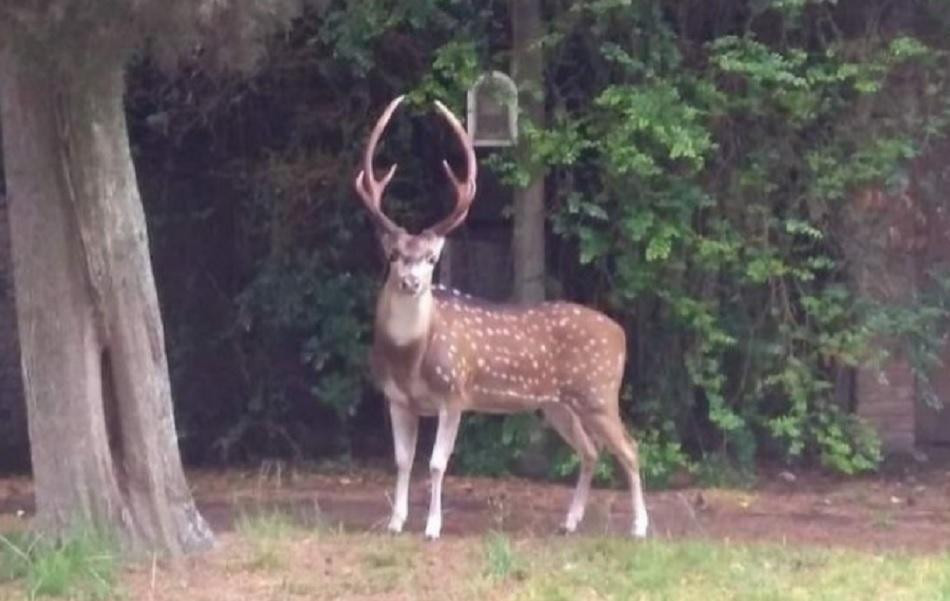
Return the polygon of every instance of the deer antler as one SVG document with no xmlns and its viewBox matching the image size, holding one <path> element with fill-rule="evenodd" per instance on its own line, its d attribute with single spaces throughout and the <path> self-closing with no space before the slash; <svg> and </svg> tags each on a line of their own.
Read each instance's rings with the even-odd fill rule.
<svg viewBox="0 0 950 601">
<path fill-rule="evenodd" d="M 463 146 L 466 156 L 466 176 L 465 180 L 460 180 L 450 166 L 447 161 L 443 160 L 443 167 L 445 171 L 455 188 L 456 202 L 454 210 L 447 216 L 427 230 L 439 236 L 445 236 L 463 222 L 467 215 L 476 192 L 477 162 L 472 142 L 465 129 L 453 113 L 443 104 L 436 99 L 435 104 L 438 110 L 447 120 L 456 136 Z"/>
<path fill-rule="evenodd" d="M 356 191 L 361 198 L 377 228 L 390 232 L 398 231 L 400 228 L 382 212 L 381 206 L 382 196 L 395 173 L 398 164 L 393 164 L 380 181 L 375 178 L 373 166 L 373 157 L 376 146 L 395 110 L 404 99 L 405 95 L 400 95 L 391 101 L 379 118 L 369 137 L 363 158 L 363 167 L 358 174 L 354 182 Z"/>
</svg>

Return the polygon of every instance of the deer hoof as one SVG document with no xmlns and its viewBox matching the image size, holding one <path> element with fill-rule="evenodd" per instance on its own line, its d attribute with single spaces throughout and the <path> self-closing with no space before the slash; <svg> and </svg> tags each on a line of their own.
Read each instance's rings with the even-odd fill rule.
<svg viewBox="0 0 950 601">
<path fill-rule="evenodd" d="M 436 540 L 440 538 L 441 526 L 437 527 L 431 524 L 428 524 L 425 530 L 425 539 L 431 541 Z"/>
<path fill-rule="evenodd" d="M 563 524 L 558 527 L 557 531 L 558 535 L 567 536 L 573 535 L 576 531 L 576 526 L 571 528 L 568 524 Z"/>
<path fill-rule="evenodd" d="M 641 540 L 647 537 L 647 524 L 636 524 L 632 530 L 631 535 L 633 538 Z"/>
</svg>

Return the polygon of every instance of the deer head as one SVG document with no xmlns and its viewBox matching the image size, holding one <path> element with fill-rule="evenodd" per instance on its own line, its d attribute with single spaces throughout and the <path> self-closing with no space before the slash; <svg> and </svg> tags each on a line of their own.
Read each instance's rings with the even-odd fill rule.
<svg viewBox="0 0 950 601">
<path fill-rule="evenodd" d="M 377 179 L 373 165 L 373 158 L 377 144 L 393 114 L 405 97 L 399 96 L 390 102 L 378 120 L 370 135 L 363 157 L 363 165 L 354 182 L 356 191 L 367 209 L 374 224 L 378 238 L 389 263 L 388 286 L 399 293 L 415 297 L 430 289 L 434 268 L 440 256 L 447 235 L 464 221 L 476 192 L 477 161 L 472 143 L 466 131 L 454 114 L 439 101 L 435 101 L 436 108 L 447 121 L 465 151 L 467 167 L 464 180 L 458 177 L 447 161 L 443 160 L 443 167 L 455 190 L 455 207 L 453 211 L 437 223 L 416 234 L 411 234 L 388 218 L 382 211 L 382 197 L 396 170 L 398 164 L 393 164 L 381 179 Z"/>
</svg>

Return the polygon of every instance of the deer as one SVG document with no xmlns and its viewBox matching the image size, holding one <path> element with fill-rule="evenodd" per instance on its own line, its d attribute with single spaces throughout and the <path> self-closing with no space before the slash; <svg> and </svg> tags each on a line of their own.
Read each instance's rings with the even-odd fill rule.
<svg viewBox="0 0 950 601">
<path fill-rule="evenodd" d="M 502 413 L 537 412 L 579 455 L 579 475 L 561 532 L 573 533 L 583 517 L 599 452 L 608 448 L 624 471 L 629 488 L 632 516 L 631 535 L 640 539 L 647 535 L 648 517 L 641 484 L 637 446 L 620 417 L 619 398 L 626 357 L 626 334 L 620 325 L 600 311 L 562 300 L 525 305 L 494 303 L 433 284 L 434 271 L 448 235 L 465 220 L 476 193 L 477 161 L 472 141 L 457 117 L 440 101 L 433 103 L 464 149 L 466 168 L 464 179 L 443 159 L 442 166 L 454 191 L 455 205 L 448 215 L 415 235 L 395 223 L 382 212 L 382 197 L 397 168 L 396 162 L 378 178 L 373 165 L 376 147 L 393 114 L 405 97 L 399 95 L 387 105 L 370 133 L 354 183 L 389 265 L 376 302 L 372 346 L 369 354 L 370 376 L 388 404 L 397 474 L 388 531 L 399 534 L 407 520 L 410 477 L 414 461 L 420 417 L 437 417 L 437 428 L 429 465 L 430 500 L 424 538 L 439 539 L 442 529 L 442 489 L 445 472 L 454 447 L 462 415 L 467 412 Z"/>
</svg>

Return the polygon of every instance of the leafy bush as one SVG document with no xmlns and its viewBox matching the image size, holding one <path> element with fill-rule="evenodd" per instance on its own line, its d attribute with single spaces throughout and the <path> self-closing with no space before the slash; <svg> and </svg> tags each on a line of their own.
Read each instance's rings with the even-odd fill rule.
<svg viewBox="0 0 950 601">
<path fill-rule="evenodd" d="M 457 446 L 454 453 L 456 466 L 462 473 L 497 476 L 510 474 L 514 469 L 524 450 L 532 442 L 532 437 L 539 434 L 535 417 L 527 414 L 504 417 L 476 414 L 465 415 L 460 429 Z"/>
<path fill-rule="evenodd" d="M 626 328 L 630 345 L 622 412 L 640 433 L 646 476 L 657 485 L 692 465 L 728 465 L 745 474 L 763 453 L 851 474 L 875 468 L 881 454 L 872 434 L 855 419 L 841 375 L 896 355 L 909 358 L 927 395 L 926 374 L 938 363 L 950 291 L 936 271 L 904 298 L 859 294 L 858 276 L 889 250 L 852 244 L 887 240 L 880 209 L 856 210 L 855 199 L 870 190 L 906 200 L 913 175 L 915 209 L 927 216 L 946 209 L 941 170 L 914 170 L 915 162 L 939 149 L 950 121 L 947 87 L 946 20 L 938 3 L 923 2 L 886 12 L 876 3 L 794 2 L 670 2 L 641 1 L 561 3 L 546 7 L 544 36 L 546 124 L 532 123 L 523 115 L 520 147 L 492 153 L 484 163 L 507 184 L 524 186 L 538 170 L 547 170 L 548 272 L 552 293 L 606 310 Z M 409 115 L 433 97 L 457 106 L 476 73 L 508 63 L 507 8 L 436 0 L 361 4 L 335 1 L 314 4 L 289 35 L 275 41 L 261 73 L 248 84 L 212 83 L 195 73 L 170 83 L 143 66 L 132 95 L 132 118 L 158 257 L 183 445 L 190 458 L 249 459 L 268 454 L 303 455 L 350 452 L 355 430 L 348 427 L 368 408 L 365 368 L 374 283 L 381 271 L 368 223 L 351 193 L 351 178 L 366 132 L 383 104 L 397 93 L 410 92 Z M 392 124 L 383 153 L 398 153 L 401 165 L 386 206 L 401 224 L 428 223 L 439 203 L 422 203 L 443 180 L 438 126 L 408 118 Z M 466 419 L 455 458 L 463 471 L 499 474 L 515 469 L 525 446 L 537 444 L 537 423 L 520 417 Z M 562 478 L 576 468 L 566 449 L 559 449 L 551 473 Z M 375 441 L 389 431 L 378 421 L 364 431 Z M 599 480 L 611 479 L 609 461 L 597 469 Z M 194 163 L 203 173 L 181 178 Z"/>
<path fill-rule="evenodd" d="M 694 462 L 687 456 L 679 442 L 668 438 L 669 434 L 665 435 L 656 430 L 649 430 L 638 435 L 638 442 L 641 470 L 647 486 L 661 488 L 668 486 L 672 477 L 681 472 L 690 473 L 696 470 Z"/>
</svg>

